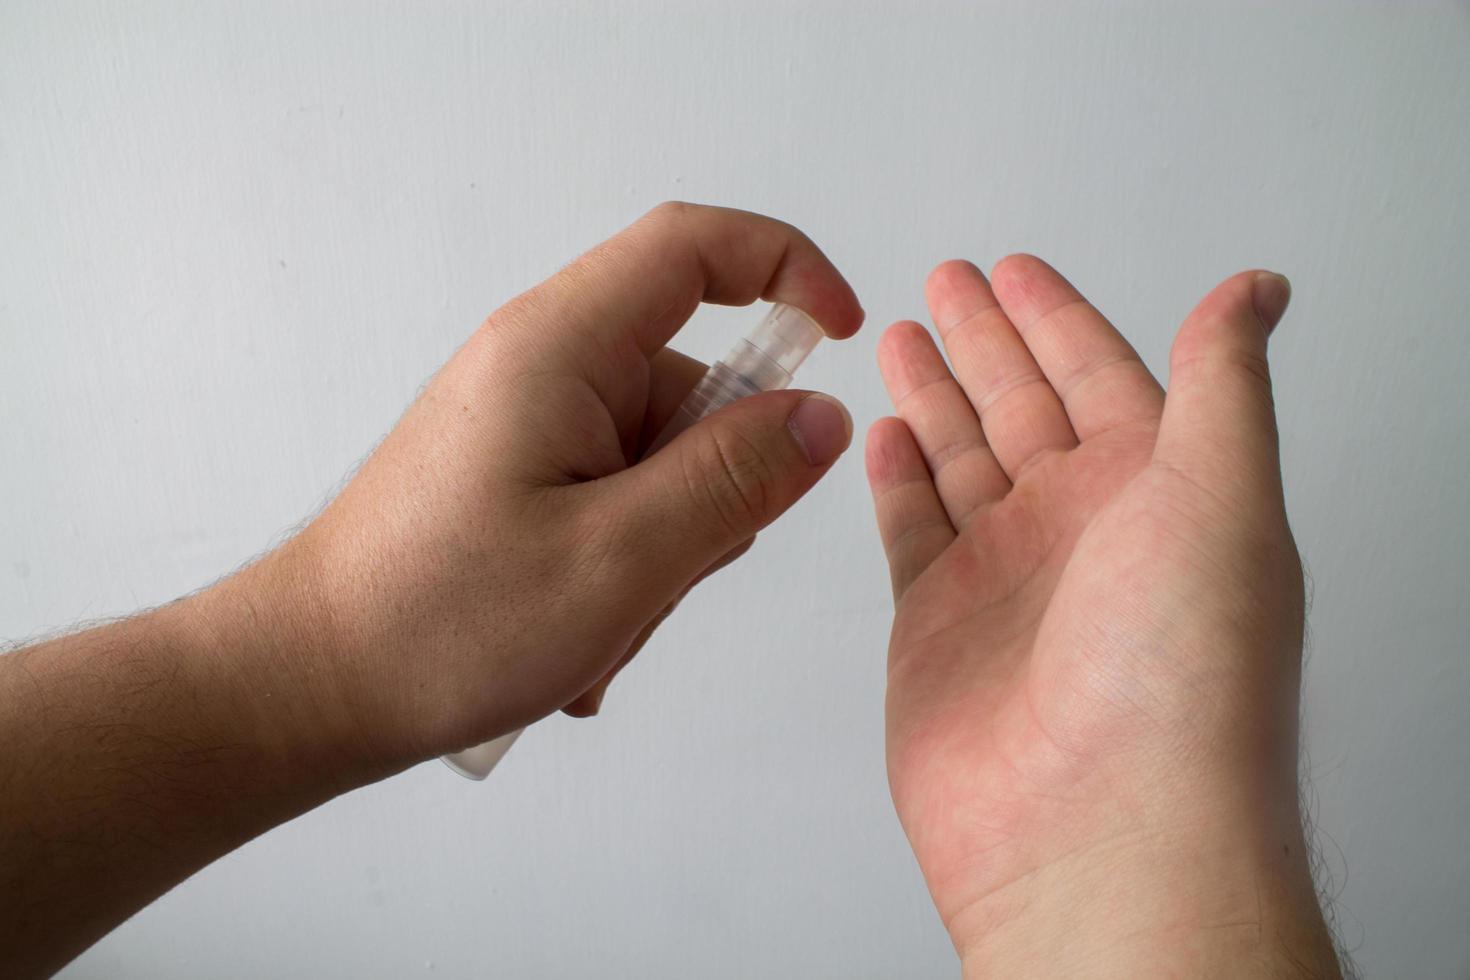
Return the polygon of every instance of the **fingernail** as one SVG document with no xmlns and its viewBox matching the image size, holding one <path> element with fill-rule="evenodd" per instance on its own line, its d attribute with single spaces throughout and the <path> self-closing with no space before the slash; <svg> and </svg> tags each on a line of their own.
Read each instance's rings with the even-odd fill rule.
<svg viewBox="0 0 1470 980">
<path fill-rule="evenodd" d="M 836 400 L 821 394 L 812 394 L 803 399 L 788 419 L 788 427 L 811 465 L 824 466 L 834 461 L 846 448 L 851 441 L 852 421 L 845 408 Z"/>
<path fill-rule="evenodd" d="M 1291 286 L 1286 277 L 1272 272 L 1262 272 L 1257 274 L 1253 282 L 1252 300 L 1255 311 L 1268 332 L 1274 329 L 1282 317 L 1289 303 L 1291 295 Z"/>
</svg>

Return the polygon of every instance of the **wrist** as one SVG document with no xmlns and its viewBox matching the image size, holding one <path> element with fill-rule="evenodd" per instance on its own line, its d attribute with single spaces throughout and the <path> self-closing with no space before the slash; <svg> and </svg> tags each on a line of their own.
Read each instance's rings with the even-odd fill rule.
<svg viewBox="0 0 1470 980">
<path fill-rule="evenodd" d="M 1340 975 L 1312 881 L 1300 819 L 1293 805 L 1288 815 L 1253 806 L 1243 794 L 1195 794 L 1181 791 L 1201 802 L 1188 808 L 1166 800 L 1150 814 L 1149 808 L 1118 809 L 1109 819 L 1026 844 L 1037 859 L 952 916 L 948 923 L 966 977 L 1028 975 L 1043 961 L 1055 975 L 1116 976 L 1290 976 L 1335 977 Z"/>
<path fill-rule="evenodd" d="M 250 744 L 264 764 L 279 770 L 284 782 L 300 778 L 323 783 L 334 794 L 383 777 L 411 763 L 393 754 L 381 734 L 384 721 L 381 694 L 363 696 L 381 687 L 364 682 L 361 668 L 332 627 L 326 603 L 319 601 L 320 581 L 306 557 L 292 542 L 209 588 L 158 612 L 169 617 L 203 655 L 190 657 L 190 668 L 207 676 L 197 678 L 197 688 L 222 692 L 243 744 Z"/>
</svg>

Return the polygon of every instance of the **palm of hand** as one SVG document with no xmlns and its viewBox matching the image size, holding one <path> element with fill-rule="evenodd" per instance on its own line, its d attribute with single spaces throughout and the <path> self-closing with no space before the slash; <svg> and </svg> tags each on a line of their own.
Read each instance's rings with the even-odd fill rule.
<svg viewBox="0 0 1470 980">
<path fill-rule="evenodd" d="M 1126 719 L 1126 700 L 1107 700 L 1117 676 L 1110 662 L 1070 647 L 1041 641 L 1059 634 L 1103 634 L 1110 628 L 1102 617 L 1140 583 L 1123 583 L 1135 558 L 1127 517 L 1146 493 L 1136 482 L 1146 463 L 1152 434 L 1145 429 L 1083 446 L 1032 466 L 1008 497 L 978 514 L 906 592 L 896 614 L 889 671 L 888 718 L 893 795 L 922 866 L 939 870 L 952 888 L 935 881 L 937 898 L 953 895 L 940 909 L 945 916 L 973 900 L 976 885 L 989 892 L 1010 868 L 976 868 L 976 857 L 1016 838 L 1033 822 L 1032 807 L 1056 796 L 1092 765 L 1086 746 L 1103 744 L 1100 731 Z M 1112 595 L 1097 595 L 1096 582 L 1115 583 Z"/>
<path fill-rule="evenodd" d="M 1258 681 L 1260 659 L 1222 663 L 1211 651 L 1241 632 L 1291 634 L 1301 578 L 1285 523 L 1270 506 L 1233 505 L 1230 480 L 1214 491 L 1158 449 L 1164 395 L 1120 336 L 1051 269 L 1022 256 L 998 266 L 994 294 L 978 271 L 960 262 L 941 266 L 930 280 L 930 303 L 959 378 L 952 377 L 925 331 L 908 322 L 894 326 L 879 353 L 885 378 L 905 424 L 885 419 L 870 436 L 869 465 L 898 600 L 890 653 L 888 700 L 889 772 L 895 803 L 944 920 L 951 924 L 984 898 L 1037 871 L 1045 848 L 1032 839 L 1050 833 L 1079 848 L 1117 828 L 1102 812 L 1153 805 L 1132 795 L 1130 773 L 1208 736 L 1210 714 L 1246 698 Z M 1229 572 L 1252 560 L 1263 572 L 1251 586 Z M 1241 534 L 1215 534 L 1229 524 Z"/>
</svg>

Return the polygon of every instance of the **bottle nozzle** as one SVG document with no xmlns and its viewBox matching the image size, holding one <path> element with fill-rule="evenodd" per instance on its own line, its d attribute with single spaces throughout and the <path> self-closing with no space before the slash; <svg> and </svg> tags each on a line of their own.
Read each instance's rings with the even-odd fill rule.
<svg viewBox="0 0 1470 980">
<path fill-rule="evenodd" d="M 746 342 L 757 349 L 789 375 L 793 374 L 800 365 L 825 335 L 817 322 L 802 310 L 786 304 L 774 304 L 763 319 L 746 338 Z"/>
</svg>

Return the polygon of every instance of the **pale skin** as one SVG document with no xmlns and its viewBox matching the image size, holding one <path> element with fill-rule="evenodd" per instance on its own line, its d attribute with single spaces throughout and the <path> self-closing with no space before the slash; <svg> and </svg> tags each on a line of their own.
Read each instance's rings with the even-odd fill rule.
<svg viewBox="0 0 1470 980">
<path fill-rule="evenodd" d="M 989 280 L 967 262 L 943 263 L 926 284 L 930 310 L 954 371 L 920 325 L 901 321 L 882 338 L 879 363 L 900 418 L 877 422 L 868 435 L 867 463 L 898 602 L 889 657 L 888 762 L 893 800 L 968 976 L 1339 976 L 1315 896 L 1297 798 L 1297 706 L 1303 627 L 1303 572 L 1285 517 L 1266 352 L 1268 334 L 1286 309 L 1290 286 L 1274 273 L 1246 272 L 1222 282 L 1186 319 L 1173 345 L 1168 396 L 1120 334 L 1061 275 L 1031 256 L 1002 260 Z"/>
<path fill-rule="evenodd" d="M 163 608 L 0 656 L 0 943 L 6 976 L 45 976 L 202 865 L 333 796 L 558 711 L 594 715 L 611 680 L 688 588 L 730 560 L 824 475 L 851 440 L 851 422 L 835 400 L 802 390 L 758 395 L 723 410 L 641 462 L 642 451 L 704 368 L 665 346 L 700 301 L 740 305 L 761 298 L 800 306 L 837 339 L 856 332 L 864 315 L 851 288 L 805 235 L 773 219 L 727 209 L 664 205 L 492 315 L 443 368 L 339 497 L 293 539 L 233 576 Z M 899 813 L 967 976 L 1337 976 L 1311 882 L 1295 792 L 1296 703 L 1302 624 L 1301 570 L 1285 523 L 1264 354 L 1267 328 L 1286 306 L 1284 281 L 1246 272 L 1211 293 L 1181 329 L 1167 398 L 1116 332 L 1039 259 L 1005 260 L 990 285 L 973 266 L 946 262 L 929 280 L 929 302 L 956 374 L 916 323 L 894 324 L 880 345 L 881 368 L 900 412 L 868 433 L 868 467 L 897 594 L 888 695 L 890 780 Z"/>
</svg>

